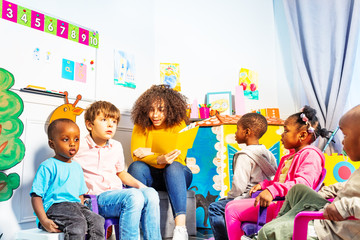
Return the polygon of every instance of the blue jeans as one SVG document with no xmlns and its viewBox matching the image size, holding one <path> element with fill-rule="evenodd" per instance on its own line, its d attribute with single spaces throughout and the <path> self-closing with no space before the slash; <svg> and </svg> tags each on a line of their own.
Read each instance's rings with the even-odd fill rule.
<svg viewBox="0 0 360 240">
<path fill-rule="evenodd" d="M 99 214 L 106 218 L 113 217 L 119 217 L 119 235 L 120 239 L 131 240 L 138 240 L 140 232 L 139 227 L 140 221 L 143 230 L 144 240 L 161 240 L 160 225 L 160 219 L 159 200 L 158 193 L 152 188 L 142 188 L 140 189 L 132 188 L 116 190 L 108 191 L 100 194 L 97 198 L 99 210 Z"/>
<path fill-rule="evenodd" d="M 88 240 L 102 240 L 105 238 L 104 221 L 103 217 L 93 212 L 87 207 L 77 202 L 63 202 L 59 203 L 56 203 L 51 206 L 46 213 L 47 217 L 52 220 L 58 225 L 60 230 L 64 233 L 64 240 L 75 240 L 84 239 L 86 233 L 88 233 Z M 40 223 L 38 227 L 46 231 Z"/>
<path fill-rule="evenodd" d="M 172 164 L 168 165 L 163 169 L 159 169 L 152 167 L 145 163 L 141 161 L 135 161 L 129 166 L 128 171 L 132 176 L 140 181 L 145 185 L 150 186 L 154 188 L 158 191 L 167 191 L 169 196 L 170 201 L 173 213 L 175 217 L 181 214 L 186 214 L 187 190 L 191 183 L 192 179 L 192 173 L 190 169 L 182 164 L 178 162 L 174 161 Z"/>
<path fill-rule="evenodd" d="M 215 239 L 218 240 L 227 240 L 228 238 L 225 219 L 225 207 L 227 203 L 233 200 L 234 199 L 225 199 L 214 202 L 210 204 L 208 209 L 210 225 Z"/>
</svg>

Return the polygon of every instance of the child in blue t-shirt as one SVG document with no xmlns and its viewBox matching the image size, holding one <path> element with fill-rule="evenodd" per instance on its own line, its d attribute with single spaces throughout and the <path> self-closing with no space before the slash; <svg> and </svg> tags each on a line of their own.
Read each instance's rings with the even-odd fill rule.
<svg viewBox="0 0 360 240">
<path fill-rule="evenodd" d="M 76 123 L 69 119 L 59 119 L 52 122 L 48 128 L 48 145 L 55 151 L 55 156 L 44 161 L 40 165 L 35 176 L 30 194 L 33 208 L 36 215 L 39 228 L 51 232 L 64 232 L 64 239 L 83 239 L 87 232 L 90 240 L 105 239 L 104 222 L 104 218 L 89 209 L 83 205 L 84 199 L 83 194 L 88 191 L 85 183 L 82 169 L 80 165 L 72 159 L 79 149 L 79 143 L 80 131 Z"/>
</svg>

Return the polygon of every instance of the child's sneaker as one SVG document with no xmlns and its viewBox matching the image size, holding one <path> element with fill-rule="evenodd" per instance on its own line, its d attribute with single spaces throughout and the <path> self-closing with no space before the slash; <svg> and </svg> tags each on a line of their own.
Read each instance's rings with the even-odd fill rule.
<svg viewBox="0 0 360 240">
<path fill-rule="evenodd" d="M 173 233 L 173 237 L 172 240 L 188 240 L 188 235 L 187 231 L 186 226 L 176 226 Z"/>
</svg>

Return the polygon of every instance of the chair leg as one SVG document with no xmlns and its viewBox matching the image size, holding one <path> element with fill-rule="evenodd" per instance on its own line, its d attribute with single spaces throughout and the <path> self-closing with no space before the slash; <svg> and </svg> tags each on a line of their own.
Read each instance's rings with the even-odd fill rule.
<svg viewBox="0 0 360 240">
<path fill-rule="evenodd" d="M 116 240 L 117 240 L 121 239 L 119 237 L 119 225 L 114 225 L 115 227 L 115 232 Z"/>
</svg>

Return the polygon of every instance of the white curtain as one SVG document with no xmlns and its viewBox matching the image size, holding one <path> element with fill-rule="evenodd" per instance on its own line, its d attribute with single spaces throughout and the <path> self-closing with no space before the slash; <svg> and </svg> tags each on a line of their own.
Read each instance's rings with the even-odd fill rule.
<svg viewBox="0 0 360 240">
<path fill-rule="evenodd" d="M 344 107 L 347 101 L 350 85 L 355 71 L 360 71 L 354 68 L 357 49 L 359 46 L 360 22 L 360 0 L 281 0 L 283 1 L 274 0 L 275 11 L 274 14 L 283 15 L 287 23 L 287 29 L 278 29 L 279 37 L 284 32 L 289 35 L 290 42 L 291 60 L 294 65 L 294 75 L 290 79 L 302 81 L 301 88 L 293 90 L 304 92 L 309 105 L 317 110 L 318 116 L 321 126 L 329 130 L 335 130 L 344 111 Z M 335 135 L 336 144 L 330 144 L 326 151 L 328 153 L 337 152 L 341 152 L 342 147 L 339 139 L 339 135 Z M 324 147 L 326 140 L 321 140 L 317 143 L 320 149 Z"/>
</svg>

